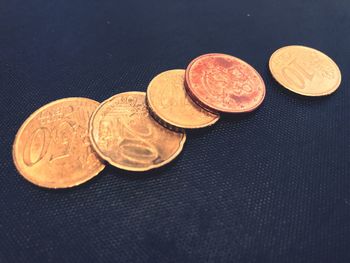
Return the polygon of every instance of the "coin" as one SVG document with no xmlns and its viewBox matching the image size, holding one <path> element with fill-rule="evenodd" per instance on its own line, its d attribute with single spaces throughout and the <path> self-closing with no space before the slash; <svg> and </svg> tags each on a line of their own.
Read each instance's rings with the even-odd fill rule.
<svg viewBox="0 0 350 263">
<path fill-rule="evenodd" d="M 103 102 L 96 110 L 93 114 L 90 120 L 90 139 L 95 149 L 100 156 L 111 164 L 122 169 L 132 171 L 145 171 L 165 165 L 175 158 L 181 151 L 186 139 L 185 133 L 172 131 L 158 124 L 149 114 L 145 101 L 146 92 L 126 92 L 115 95 Z"/>
<path fill-rule="evenodd" d="M 257 108 L 262 102 L 265 96 L 265 85 L 263 80 L 257 71 L 247 63 L 235 57 L 229 55 L 213 53 L 203 55 L 196 58 L 189 64 L 186 70 L 186 88 L 188 93 L 195 102 L 208 109 L 221 112 L 232 113 L 236 113 L 249 112 Z"/>
<path fill-rule="evenodd" d="M 330 57 L 319 51 L 308 47 L 294 45 L 296 46 L 287 46 L 279 49 L 273 53 L 269 61 L 269 68 L 274 78 L 284 87 L 296 93 L 307 96 L 321 96 L 328 95 L 337 90 L 341 82 L 341 73 L 337 65 Z"/>
<path fill-rule="evenodd" d="M 147 103 L 153 116 L 168 127 L 183 128 L 188 128 L 188 129 L 205 127 L 214 124 L 219 118 L 218 114 L 211 113 L 205 110 L 192 101 L 192 99 L 187 95 L 184 83 L 185 71 L 186 70 L 179 69 L 165 71 L 154 77 L 148 86 L 147 93 Z"/>
<path fill-rule="evenodd" d="M 23 124 L 20 128 L 16 136 L 13 147 L 13 159 L 16 167 L 22 176 L 29 181 L 39 186 L 50 188 L 65 188 L 75 186 L 87 181 L 97 175 L 104 167 L 104 165 L 93 150 L 90 143 L 88 133 L 88 125 L 90 116 L 100 103 L 93 100 L 85 98 L 65 98 L 50 103 L 40 108 L 31 115 Z"/>
</svg>

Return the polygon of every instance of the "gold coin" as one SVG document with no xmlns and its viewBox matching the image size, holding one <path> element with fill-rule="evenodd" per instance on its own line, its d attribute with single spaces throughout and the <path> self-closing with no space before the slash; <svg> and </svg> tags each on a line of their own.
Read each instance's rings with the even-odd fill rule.
<svg viewBox="0 0 350 263">
<path fill-rule="evenodd" d="M 65 98 L 50 103 L 40 108 L 36 111 L 23 123 L 16 136 L 13 147 L 13 157 L 16 168 L 24 178 L 36 185 L 49 188 L 65 188 L 75 186 L 87 181 L 95 176 L 105 167 L 94 151 L 89 140 L 88 131 L 89 118 L 100 103 L 93 100 L 85 98 Z"/>
<path fill-rule="evenodd" d="M 181 132 L 175 132 L 165 128 L 159 124 L 150 116 L 145 103 L 145 92 L 126 92 L 115 95 L 103 102 L 96 110 L 93 114 L 90 120 L 90 139 L 94 148 L 100 156 L 111 164 L 122 169 L 132 171 L 145 171 L 165 165 L 175 158 L 181 151 L 186 139 L 185 133 Z"/>
<path fill-rule="evenodd" d="M 279 49 L 273 53 L 269 61 L 269 68 L 274 78 L 284 87 L 296 93 L 307 96 L 322 96 L 331 94 L 338 88 L 341 82 L 341 73 L 335 62 L 329 57 L 323 53 L 312 48 L 301 46 L 287 46 Z"/>
<path fill-rule="evenodd" d="M 147 92 L 147 103 L 152 113 L 161 123 L 165 123 L 167 127 L 186 128 L 190 129 L 195 128 L 200 128 L 212 125 L 219 120 L 219 115 L 207 111 L 202 108 L 193 102 L 187 94 L 186 92 L 184 78 L 185 80 L 185 70 L 181 69 L 177 69 L 175 70 L 169 70 L 162 73 L 153 78 L 148 87 Z"/>
</svg>

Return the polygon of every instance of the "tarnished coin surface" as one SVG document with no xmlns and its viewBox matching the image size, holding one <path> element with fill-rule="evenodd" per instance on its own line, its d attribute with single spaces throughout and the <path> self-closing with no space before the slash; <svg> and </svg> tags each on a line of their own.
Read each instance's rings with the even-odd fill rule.
<svg viewBox="0 0 350 263">
<path fill-rule="evenodd" d="M 284 87 L 296 93 L 307 96 L 321 96 L 328 95 L 337 90 L 341 82 L 341 73 L 335 62 L 329 57 L 323 53 L 315 49 L 303 46 L 299 46 L 287 46 L 279 49 L 273 53 L 269 61 L 269 68 L 274 78 Z"/>
<path fill-rule="evenodd" d="M 216 111 L 230 113 L 239 113 L 252 111 L 258 107 L 264 99 L 266 91 L 264 82 L 260 75 L 252 66 L 240 59 L 229 55 L 213 53 L 200 56 L 194 59 L 188 66 L 186 70 L 186 88 L 188 93 L 195 102 L 206 108 Z"/>
<path fill-rule="evenodd" d="M 20 128 L 16 136 L 13 147 L 13 158 L 17 169 L 24 178 L 36 185 L 49 188 L 65 188 L 78 185 L 90 179 L 98 174 L 105 167 L 93 149 L 89 139 L 88 130 L 89 118 L 100 103 L 93 100 L 85 98 L 65 98 L 50 103 L 40 108 L 31 115 L 23 124 Z"/>
<path fill-rule="evenodd" d="M 122 169 L 132 171 L 145 171 L 165 165 L 175 158 L 181 151 L 186 140 L 186 136 L 184 132 L 175 132 L 163 127 L 150 116 L 145 102 L 146 96 L 146 92 L 126 92 L 115 95 L 103 102 L 96 110 L 90 120 L 90 139 L 95 149 L 100 156 L 111 164 Z"/>
<path fill-rule="evenodd" d="M 219 115 L 209 112 L 193 102 L 191 98 L 187 94 L 184 82 L 185 74 L 185 70 L 181 69 L 176 69 L 174 70 L 169 70 L 162 73 L 153 78 L 148 87 L 147 92 L 147 103 L 154 117 L 161 122 L 167 124 L 167 127 L 185 128 L 189 129 L 206 127 L 212 125 L 219 119 Z"/>
</svg>

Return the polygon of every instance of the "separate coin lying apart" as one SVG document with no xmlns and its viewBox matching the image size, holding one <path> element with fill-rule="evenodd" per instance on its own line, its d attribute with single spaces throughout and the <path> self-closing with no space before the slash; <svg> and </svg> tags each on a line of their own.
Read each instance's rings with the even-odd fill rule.
<svg viewBox="0 0 350 263">
<path fill-rule="evenodd" d="M 341 73 L 335 62 L 325 54 L 315 49 L 303 46 L 287 46 L 279 49 L 273 53 L 269 61 L 269 68 L 274 78 L 284 87 L 298 94 L 308 96 L 321 96 L 328 95 L 337 90 L 341 82 Z"/>
<path fill-rule="evenodd" d="M 124 92 L 116 95 L 108 99 L 101 104 L 92 115 L 90 122 L 90 138 L 94 148 L 100 156 L 111 164 L 122 169 L 132 171 L 143 171 L 162 166 L 168 163 L 176 157 L 181 152 L 186 139 L 185 133 L 172 131 L 159 124 L 149 115 L 145 102 L 146 92 Z"/>
<path fill-rule="evenodd" d="M 17 169 L 24 178 L 36 185 L 49 188 L 65 188 L 75 186 L 87 181 L 95 176 L 105 167 L 96 154 L 91 145 L 88 134 L 88 126 L 90 117 L 99 104 L 99 103 L 93 100 L 85 98 L 66 98 L 49 103 L 33 113 L 23 124 L 17 133 L 13 147 L 13 158 Z"/>
<path fill-rule="evenodd" d="M 240 113 L 252 111 L 258 107 L 264 99 L 266 91 L 264 82 L 259 73 L 251 66 L 247 63 L 235 57 L 229 55 L 213 53 L 200 56 L 194 59 L 188 66 L 186 70 L 186 88 L 188 93 L 194 101 L 203 107 L 210 110 L 229 113 Z"/>
<path fill-rule="evenodd" d="M 219 120 L 219 115 L 207 111 L 192 101 L 192 99 L 187 95 L 184 82 L 185 74 L 185 70 L 181 69 L 177 69 L 173 70 L 169 70 L 162 73 L 153 78 L 148 87 L 147 92 L 147 104 L 154 118 L 164 125 L 171 128 L 188 128 L 186 129 L 200 128 L 212 125 Z"/>
</svg>

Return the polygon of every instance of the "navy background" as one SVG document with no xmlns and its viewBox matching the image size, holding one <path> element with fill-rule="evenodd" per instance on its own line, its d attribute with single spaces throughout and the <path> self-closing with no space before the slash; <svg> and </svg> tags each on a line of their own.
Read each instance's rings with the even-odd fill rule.
<svg viewBox="0 0 350 263">
<path fill-rule="evenodd" d="M 99 1 L 83 0 L 61 1 L 35 0 L 27 1 L 0 1 L 0 104 L 1 120 L 0 233 L 0 262 L 308 262 L 350 262 L 350 123 L 349 104 L 350 2 L 346 0 L 330 1 L 326 0 L 204 1 Z M 165 70 L 185 67 L 194 57 L 207 52 L 219 52 L 231 54 L 246 60 L 262 74 L 267 88 L 267 96 L 262 106 L 254 113 L 243 116 L 224 116 L 214 127 L 188 133 L 188 140 L 182 153 L 174 162 L 163 168 L 144 174 L 131 174 L 109 166 L 95 179 L 77 188 L 57 191 L 41 189 L 25 181 L 16 171 L 12 161 L 11 148 L 17 130 L 30 113 L 46 103 L 63 97 L 82 96 L 101 101 L 119 92 L 136 90 L 145 91 L 149 81 L 157 74 Z M 269 74 L 267 63 L 272 52 L 279 47 L 291 44 L 301 44 L 316 48 L 333 57 L 343 72 L 342 84 L 336 93 L 326 98 L 308 98 L 295 95 L 279 86 Z"/>
</svg>

